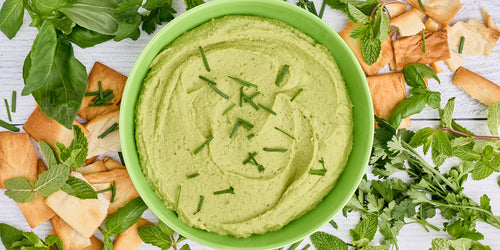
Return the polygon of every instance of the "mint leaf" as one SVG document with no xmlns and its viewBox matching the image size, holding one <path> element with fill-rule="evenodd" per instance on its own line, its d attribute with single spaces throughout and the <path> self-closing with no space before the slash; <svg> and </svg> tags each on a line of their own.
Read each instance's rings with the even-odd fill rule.
<svg viewBox="0 0 500 250">
<path fill-rule="evenodd" d="M 4 194 L 17 202 L 22 203 L 28 202 L 34 199 L 35 195 L 34 190 L 34 185 L 33 181 L 28 180 L 26 177 L 15 177 L 4 181 L 5 187 L 6 185 L 7 190 Z"/>
<path fill-rule="evenodd" d="M 16 228 L 4 223 L 0 223 L 0 237 L 3 244 L 7 249 L 11 249 L 13 244 L 24 239 L 23 231 L 16 229 Z"/>
<path fill-rule="evenodd" d="M 496 102 L 490 105 L 489 104 L 487 119 L 487 125 L 492 136 L 499 136 L 498 129 L 499 125 L 500 127 L 500 102 Z"/>
<path fill-rule="evenodd" d="M 96 192 L 88 183 L 81 179 L 71 176 L 70 175 L 64 186 L 60 189 L 70 195 L 74 196 L 81 199 L 97 199 L 98 197 Z"/>
<path fill-rule="evenodd" d="M 356 39 L 362 39 L 366 36 L 369 36 L 369 29 L 370 29 L 369 25 L 358 25 L 360 26 L 356 26 L 351 32 L 350 37 Z"/>
<path fill-rule="evenodd" d="M 173 230 L 160 220 L 158 223 L 158 227 L 159 227 L 161 231 L 169 236 L 173 236 L 174 232 L 175 234 L 174 230 Z"/>
<path fill-rule="evenodd" d="M 310 237 L 310 239 L 313 244 L 317 250 L 329 250 L 333 249 L 338 250 L 346 250 L 348 249 L 346 243 L 340 239 L 332 235 L 322 232 L 314 232 Z"/>
<path fill-rule="evenodd" d="M 464 161 L 476 161 L 481 159 L 481 155 L 473 150 L 472 146 L 468 145 L 464 145 L 464 146 L 457 147 L 453 149 L 454 156 L 455 156 Z"/>
<path fill-rule="evenodd" d="M 366 24 L 370 22 L 372 18 L 366 15 L 357 8 L 351 4 L 348 3 L 347 6 L 347 12 L 349 19 L 355 23 L 361 23 Z"/>
<path fill-rule="evenodd" d="M 59 164 L 59 163 L 56 152 L 55 151 L 49 144 L 41 140 L 40 139 L 39 144 L 40 148 L 43 156 L 47 164 L 47 167 L 50 168 L 55 165 Z"/>
<path fill-rule="evenodd" d="M 53 166 L 43 173 L 38 176 L 38 179 L 35 184 L 35 190 L 42 196 L 46 197 L 57 191 L 61 189 L 61 187 L 65 184 L 69 177 L 70 169 L 66 166 L 62 164 L 58 164 Z"/>
<path fill-rule="evenodd" d="M 482 160 L 479 160 L 475 167 L 471 172 L 473 180 L 481 180 L 486 178 L 490 176 L 494 171 L 488 163 Z"/>
<path fill-rule="evenodd" d="M 378 228 L 378 215 L 371 213 L 363 213 L 363 218 L 358 224 L 355 229 L 350 229 L 350 233 L 353 238 L 353 245 L 357 247 L 363 247 L 367 246 L 370 241 L 373 240 L 375 234 Z"/>
<path fill-rule="evenodd" d="M 163 249 L 168 249 L 171 247 L 172 243 L 170 237 L 165 233 L 157 226 L 153 225 L 145 225 L 140 227 L 139 226 L 138 233 L 140 237 L 144 242 Z"/>
<path fill-rule="evenodd" d="M 371 65 L 377 61 L 379 57 L 381 50 L 381 44 L 380 40 L 372 38 L 368 38 L 364 37 L 366 38 L 361 39 L 361 48 L 362 52 L 365 62 L 369 65 Z"/>
<path fill-rule="evenodd" d="M 385 13 L 383 8 L 378 8 L 376 12 L 375 18 L 373 26 L 375 37 L 377 39 L 383 42 L 388 38 L 389 26 L 390 19 L 389 18 Z"/>
<path fill-rule="evenodd" d="M 105 227 L 107 231 L 106 234 L 109 237 L 113 237 L 124 231 L 130 227 L 137 222 L 143 213 L 147 208 L 146 204 L 144 203 L 142 199 L 138 197 L 130 201 L 124 206 L 118 209 L 116 213 L 109 217 L 106 222 Z"/>
<path fill-rule="evenodd" d="M 441 120 L 445 127 L 450 128 L 452 128 L 452 120 L 454 107 L 455 101 L 455 97 L 451 98 L 450 98 L 442 111 L 441 118 Z"/>
<path fill-rule="evenodd" d="M 183 245 L 180 249 L 181 250 L 191 250 L 190 246 L 187 244 Z"/>
<path fill-rule="evenodd" d="M 23 234 L 26 239 L 30 242 L 31 242 L 33 247 L 40 248 L 46 247 L 45 246 L 44 242 L 34 233 L 32 232 L 24 232 Z"/>
<path fill-rule="evenodd" d="M 59 157 L 63 163 L 72 169 L 75 170 L 80 167 L 84 164 L 87 156 L 88 150 L 88 143 L 86 138 L 84 134 L 78 126 L 74 125 L 73 126 L 74 137 L 69 147 L 66 148 L 63 144 L 55 142 L 55 144 L 58 148 L 60 152 Z"/>
<path fill-rule="evenodd" d="M 444 155 L 449 157 L 453 156 L 453 153 L 451 143 L 448 137 L 446 132 L 440 129 L 438 129 L 435 134 L 434 137 L 433 143 L 432 145 L 433 149 L 436 148 L 437 152 Z"/>
<path fill-rule="evenodd" d="M 424 78 L 430 79 L 431 78 L 435 79 L 439 83 L 441 82 L 440 81 L 438 77 L 434 71 L 429 66 L 419 63 L 413 63 L 406 66 L 405 67 L 403 71 L 406 83 L 410 86 L 415 88 L 416 87 L 420 87 L 427 88 L 427 85 L 425 83 Z"/>
<path fill-rule="evenodd" d="M 15 0 L 6 0 L 3 4 L 0 10 L 0 30 L 11 40 L 17 33 L 21 26 L 23 22 L 24 10 L 23 1 Z"/>
<path fill-rule="evenodd" d="M 411 139 L 409 143 L 411 146 L 415 148 L 420 146 L 423 145 L 429 144 L 432 142 L 432 138 L 436 130 L 432 128 L 428 127 L 424 128 L 423 128 L 417 131 L 413 137 Z M 426 150 L 424 150 L 424 153 L 426 153 Z"/>
</svg>

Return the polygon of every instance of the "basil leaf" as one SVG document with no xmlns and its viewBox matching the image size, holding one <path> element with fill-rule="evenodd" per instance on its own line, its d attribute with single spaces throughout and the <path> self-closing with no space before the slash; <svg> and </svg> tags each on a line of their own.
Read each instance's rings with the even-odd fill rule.
<svg viewBox="0 0 500 250">
<path fill-rule="evenodd" d="M 439 92 L 435 92 L 429 91 L 430 92 L 426 93 L 426 104 L 430 107 L 434 109 L 438 108 L 440 107 L 441 97 L 440 93 Z"/>
<path fill-rule="evenodd" d="M 50 168 L 55 165 L 59 164 L 59 163 L 56 152 L 55 151 L 49 144 L 44 141 L 40 140 L 39 143 L 40 148 L 43 156 L 47 164 L 47 167 Z"/>
<path fill-rule="evenodd" d="M 395 127 L 398 127 L 402 120 L 403 119 L 411 115 L 419 113 L 425 108 L 427 97 L 425 94 L 421 94 L 417 95 L 414 95 L 407 98 L 399 103 L 394 110 L 389 120 L 390 124 Z"/>
<path fill-rule="evenodd" d="M 106 35 L 84 28 L 79 26 L 75 26 L 77 27 L 74 27 L 71 33 L 67 36 L 68 40 L 69 40 L 74 43 L 81 48 L 85 48 L 92 47 L 98 44 L 111 40 L 114 36 L 112 35 Z M 117 35 L 119 31 L 117 29 Z"/>
<path fill-rule="evenodd" d="M 63 34 L 68 35 L 73 31 L 73 29 L 76 25 L 72 20 L 67 17 L 64 16 L 60 18 L 53 18 L 52 21 L 53 23 L 55 28 L 61 31 L 62 31 Z"/>
<path fill-rule="evenodd" d="M 431 68 L 426 65 L 419 63 L 408 64 L 403 70 L 403 72 L 405 79 L 406 83 L 410 86 L 414 87 L 421 87 L 426 88 L 427 84 L 425 83 L 424 78 L 429 78 L 427 79 L 433 78 L 440 83 L 440 81 L 435 72 Z"/>
<path fill-rule="evenodd" d="M 113 250 L 113 243 L 110 237 L 106 235 L 104 235 L 104 243 L 103 250 Z"/>
<path fill-rule="evenodd" d="M 24 239 L 23 231 L 16 229 L 16 228 L 4 223 L 0 223 L 0 237 L 2 242 L 4 246 L 8 249 L 12 248 L 12 244 L 16 242 L 18 242 Z"/>
<path fill-rule="evenodd" d="M 145 225 L 138 228 L 138 234 L 142 240 L 146 243 L 156 246 L 162 249 L 168 249 L 171 247 L 172 243 L 170 237 L 161 230 L 158 226 L 152 225 Z"/>
<path fill-rule="evenodd" d="M 32 191 L 34 190 L 34 185 L 33 181 L 29 181 L 26 177 L 15 177 L 4 181 L 4 183 L 7 189 L 5 193 L 5 195 L 14 200 L 17 202 L 22 203 L 28 202 L 34 199 L 35 195 L 36 194 Z"/>
<path fill-rule="evenodd" d="M 69 6 L 77 1 L 73 0 L 30 0 L 31 4 L 30 7 L 36 12 L 40 15 L 49 15 L 53 12 L 60 8 Z"/>
<path fill-rule="evenodd" d="M 62 164 L 58 164 L 53 166 L 49 169 L 43 173 L 38 176 L 38 179 L 35 184 L 35 190 L 42 196 L 46 197 L 59 190 L 66 182 L 69 176 L 70 170 L 68 167 Z"/>
<path fill-rule="evenodd" d="M 141 198 L 135 198 L 129 202 L 124 206 L 118 209 L 116 213 L 109 217 L 108 218 L 105 225 L 108 237 L 113 237 L 124 231 L 136 223 L 146 209 L 148 208 Z"/>
<path fill-rule="evenodd" d="M 136 40 L 138 39 L 140 35 L 140 31 L 139 27 L 141 23 L 141 19 L 140 15 L 135 15 L 136 19 L 130 23 L 120 22 L 119 23 L 118 29 L 114 38 L 112 39 L 115 41 L 120 41 L 127 38 L 131 38 L 132 40 Z"/>
<path fill-rule="evenodd" d="M 31 232 L 23 232 L 24 237 L 31 243 L 34 248 L 42 248 L 46 247 L 44 243 L 35 233 Z"/>
<path fill-rule="evenodd" d="M 72 176 L 69 176 L 69 177 L 64 186 L 60 189 L 70 195 L 74 196 L 81 199 L 97 199 L 98 197 L 96 192 L 92 187 L 92 186 L 83 180 Z"/>
<path fill-rule="evenodd" d="M 380 40 L 372 38 L 368 38 L 364 37 L 366 38 L 361 39 L 361 46 L 363 57 L 365 61 L 368 65 L 371 65 L 377 61 L 379 57 L 381 50 L 381 44 Z"/>
<path fill-rule="evenodd" d="M 80 1 L 70 6 L 58 10 L 60 11 L 74 22 L 80 26 L 99 33 L 106 35 L 114 35 L 118 28 L 118 22 L 115 18 L 112 13 L 112 9 L 105 7 L 97 6 L 90 2 L 82 2 Z"/>
<path fill-rule="evenodd" d="M 0 10 L 0 30 L 11 40 L 17 33 L 23 23 L 24 9 L 23 5 L 23 1 L 17 0 L 6 0 L 3 4 Z"/>
<path fill-rule="evenodd" d="M 499 136 L 498 129 L 500 125 L 500 102 L 496 102 L 490 105 L 489 104 L 487 119 L 487 125 L 492 136 Z"/>
<path fill-rule="evenodd" d="M 310 237 L 311 242 L 312 242 L 316 249 L 321 250 L 327 250 L 331 249 L 340 250 L 347 250 L 348 248 L 345 242 L 344 242 L 340 239 L 332 235 L 322 232 L 314 232 Z"/>
</svg>

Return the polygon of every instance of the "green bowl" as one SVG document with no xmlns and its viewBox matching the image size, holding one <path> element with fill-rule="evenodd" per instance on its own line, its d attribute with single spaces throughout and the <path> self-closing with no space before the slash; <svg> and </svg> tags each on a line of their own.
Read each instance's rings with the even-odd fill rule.
<svg viewBox="0 0 500 250">
<path fill-rule="evenodd" d="M 306 11 L 293 5 L 280 0 L 215 0 L 192 9 L 176 18 L 158 32 L 141 52 L 130 73 L 124 92 L 121 105 L 120 120 L 120 136 L 122 149 L 125 162 L 132 181 L 143 200 L 153 212 L 164 222 L 177 232 L 188 238 L 201 244 L 218 249 L 266 249 L 277 248 L 290 244 L 306 237 L 321 227 L 334 217 L 348 201 L 356 189 L 365 171 L 372 146 L 373 132 L 373 112 L 371 98 L 364 73 L 350 49 L 333 29 L 317 17 Z M 280 20 L 301 30 L 328 48 L 336 60 L 345 81 L 349 95 L 353 104 L 354 136 L 353 148 L 346 167 L 333 189 L 318 206 L 303 216 L 291 222 L 280 230 L 266 233 L 261 235 L 253 235 L 247 238 L 238 238 L 230 236 L 224 236 L 188 226 L 178 219 L 174 211 L 167 208 L 149 185 L 141 169 L 136 147 L 134 125 L 136 103 L 139 95 L 142 83 L 149 69 L 150 64 L 157 54 L 170 43 L 185 32 L 211 19 L 232 14 L 261 16 Z"/>
</svg>

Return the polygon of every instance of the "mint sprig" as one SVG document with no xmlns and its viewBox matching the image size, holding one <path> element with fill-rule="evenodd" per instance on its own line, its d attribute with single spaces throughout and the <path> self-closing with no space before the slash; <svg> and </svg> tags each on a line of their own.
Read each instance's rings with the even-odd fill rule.
<svg viewBox="0 0 500 250">
<path fill-rule="evenodd" d="M 52 235 L 48 235 L 45 239 L 45 241 L 39 238 L 35 233 L 31 232 L 24 232 L 4 223 L 0 223 L 0 237 L 5 248 L 8 249 L 52 249 L 63 250 L 63 245 L 62 240 L 56 236 Z"/>
</svg>

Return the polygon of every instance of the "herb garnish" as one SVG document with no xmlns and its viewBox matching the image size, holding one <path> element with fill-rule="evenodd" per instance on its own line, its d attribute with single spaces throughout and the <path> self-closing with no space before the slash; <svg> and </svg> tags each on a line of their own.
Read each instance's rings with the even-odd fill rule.
<svg viewBox="0 0 500 250">
<path fill-rule="evenodd" d="M 258 106 L 265 110 L 266 111 L 274 115 L 276 115 L 276 113 L 271 109 L 259 103 Z"/>
<path fill-rule="evenodd" d="M 62 240 L 58 237 L 54 235 L 47 235 L 44 241 L 33 232 L 24 232 L 4 223 L 0 223 L 0 237 L 5 248 L 6 249 L 59 249 L 57 250 L 63 249 L 63 244 Z"/>
<path fill-rule="evenodd" d="M 101 81 L 98 81 L 98 91 L 100 99 L 103 99 L 104 97 L 104 95 L 102 89 L 102 85 Z M 95 100 L 94 98 L 93 102 Z"/>
<path fill-rule="evenodd" d="M 258 154 L 255 152 L 251 152 L 246 160 L 242 161 L 243 165 L 250 164 L 251 164 L 257 167 L 258 171 L 261 172 L 265 170 L 264 166 L 258 163 L 255 157 Z"/>
<path fill-rule="evenodd" d="M 254 93 L 251 97 L 247 96 L 243 91 L 243 87 L 241 87 L 240 90 L 240 107 L 242 106 L 242 102 L 243 100 L 251 105 L 255 110 L 259 110 L 259 108 L 252 99 L 260 94 L 260 92 L 258 92 Z"/>
<path fill-rule="evenodd" d="M 226 99 L 229 99 L 229 96 L 228 95 L 224 93 L 213 85 L 212 83 L 208 82 L 207 84 L 217 93 L 221 96 Z"/>
<path fill-rule="evenodd" d="M 214 81 L 207 78 L 203 76 L 199 75 L 199 78 L 205 81 L 214 85 L 216 85 L 218 84 Z"/>
<path fill-rule="evenodd" d="M 233 138 L 237 130 L 240 125 L 240 123 L 241 122 L 237 121 L 229 137 L 229 138 Z"/>
<path fill-rule="evenodd" d="M 237 105 L 235 104 L 233 104 L 225 110 L 222 114 L 223 115 L 225 115 Z"/>
<path fill-rule="evenodd" d="M 241 79 L 235 77 L 229 76 L 228 77 L 240 84 L 247 87 L 253 87 L 258 88 L 258 86 L 247 81 L 245 81 Z"/>
<path fill-rule="evenodd" d="M 12 98 L 11 102 L 12 106 L 11 109 L 12 107 L 12 112 L 15 113 L 16 111 L 16 107 L 17 93 L 18 92 L 14 91 L 12 93 Z"/>
<path fill-rule="evenodd" d="M 263 151 L 272 152 L 285 152 L 289 149 L 275 148 L 263 148 Z"/>
<path fill-rule="evenodd" d="M 207 71 L 209 72 L 211 71 L 210 67 L 208 63 L 208 61 L 205 54 L 203 49 L 202 46 L 199 46 L 199 50 L 202 56 L 203 62 Z"/>
<path fill-rule="evenodd" d="M 122 152 L 120 151 L 118 152 L 117 152 L 122 165 L 125 165 L 125 163 Z"/>
<path fill-rule="evenodd" d="M 319 16 L 316 10 L 314 2 L 309 0 L 298 0 L 297 4 L 296 5 L 301 8 L 306 9 L 311 13 L 319 17 Z"/>
<path fill-rule="evenodd" d="M 8 116 L 9 121 L 12 122 L 12 119 L 9 106 L 7 99 L 4 99 L 5 104 Z"/>
<path fill-rule="evenodd" d="M 275 82 L 275 85 L 279 87 L 286 73 L 287 73 L 290 66 L 291 65 L 284 65 L 282 69 Z"/>
<path fill-rule="evenodd" d="M 390 31 L 389 31 L 388 35 L 390 35 L 394 32 L 399 30 L 399 27 L 397 27 L 395 28 Z"/>
<path fill-rule="evenodd" d="M 196 212 L 193 213 L 193 215 L 197 214 L 200 210 L 201 211 L 202 206 L 204 201 L 204 196 L 200 195 L 200 197 L 198 205 Z"/>
<path fill-rule="evenodd" d="M 303 91 L 303 88 L 300 89 L 294 94 L 290 100 L 290 102 L 293 102 L 298 95 Z"/>
<path fill-rule="evenodd" d="M 463 36 L 461 36 L 459 47 L 458 52 L 460 54 L 462 54 L 463 48 L 464 47 L 465 37 Z"/>
<path fill-rule="evenodd" d="M 418 0 L 419 5 L 422 11 L 425 12 L 426 12 L 426 9 L 424 5 L 421 0 Z"/>
<path fill-rule="evenodd" d="M 324 164 L 325 164 L 323 157 L 319 160 L 320 165 L 321 163 L 322 169 L 312 170 L 309 171 L 309 174 L 313 175 L 317 175 L 324 176 L 327 170 L 326 169 Z"/>
<path fill-rule="evenodd" d="M 423 48 L 423 53 L 426 53 L 426 47 L 425 32 L 425 28 L 423 28 L 422 31 Z"/>
<path fill-rule="evenodd" d="M 247 138 L 249 140 L 253 138 L 254 136 L 255 138 L 255 134 L 251 133 L 253 134 L 248 135 Z"/>
<path fill-rule="evenodd" d="M 110 199 L 110 202 L 113 202 L 116 194 L 116 184 L 114 180 L 109 188 L 98 191 L 96 191 L 97 194 L 110 191 L 112 192 L 112 195 Z"/>
<path fill-rule="evenodd" d="M 195 155 L 200 152 L 203 148 L 209 144 L 214 138 L 212 135 L 211 137 L 210 137 L 200 146 L 192 153 Z"/>
<path fill-rule="evenodd" d="M 0 119 L 0 127 L 2 127 L 13 132 L 19 132 L 20 130 L 20 129 Z"/>
<path fill-rule="evenodd" d="M 295 138 L 283 130 L 277 127 L 274 127 L 275 129 L 281 132 L 292 139 L 295 140 Z"/>
<path fill-rule="evenodd" d="M 87 106 L 92 107 L 106 106 L 113 105 L 113 103 L 102 103 L 98 104 L 90 104 Z"/>
<path fill-rule="evenodd" d="M 118 123 L 115 123 L 113 124 L 105 131 L 100 135 L 97 137 L 100 139 L 102 139 L 112 132 L 113 132 L 119 128 Z"/>
<path fill-rule="evenodd" d="M 245 129 L 250 130 L 254 127 L 254 125 L 247 121 L 243 119 L 239 118 L 237 118 L 237 122 L 234 127 L 229 137 L 232 138 L 233 138 L 237 130 L 240 125 L 244 127 Z"/>
<path fill-rule="evenodd" d="M 105 103 L 108 101 L 114 98 L 115 97 L 112 90 L 110 89 L 107 90 L 103 92 L 101 83 L 99 80 L 98 84 L 99 88 L 99 91 L 86 93 L 85 96 L 96 96 L 91 100 L 91 104 L 87 105 L 90 107 L 94 107 L 111 105 L 114 103 Z"/>
<path fill-rule="evenodd" d="M 194 178 L 200 175 L 199 173 L 193 173 L 195 174 L 188 175 L 187 178 L 188 179 Z"/>
<path fill-rule="evenodd" d="M 178 211 L 178 207 L 180 202 L 181 189 L 182 187 L 183 186 L 179 185 L 177 196 L 177 200 L 176 207 L 175 211 Z"/>
<path fill-rule="evenodd" d="M 227 193 L 231 194 L 235 194 L 234 189 L 231 185 L 228 189 L 217 191 L 213 192 L 214 195 L 226 194 Z"/>
</svg>

